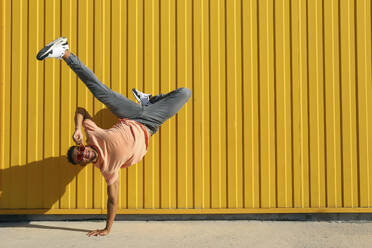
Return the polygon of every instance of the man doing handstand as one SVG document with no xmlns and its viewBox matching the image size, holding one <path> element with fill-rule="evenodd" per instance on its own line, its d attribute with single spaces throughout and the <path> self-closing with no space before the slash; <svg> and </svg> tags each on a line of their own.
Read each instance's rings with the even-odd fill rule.
<svg viewBox="0 0 372 248">
<path fill-rule="evenodd" d="M 147 152 L 149 139 L 159 128 L 161 124 L 178 112 L 191 96 L 191 90 L 184 88 L 177 89 L 167 94 L 161 94 L 153 97 L 149 94 L 145 94 L 135 89 L 131 89 L 134 95 L 141 105 L 135 103 L 119 93 L 113 91 L 98 80 L 94 73 L 81 62 L 78 57 L 70 52 L 66 37 L 60 37 L 47 45 L 37 53 L 37 60 L 43 60 L 46 58 L 52 58 L 63 59 L 84 83 L 96 98 L 100 101 L 116 115 L 119 119 L 118 123 L 109 129 L 103 129 L 97 126 L 92 120 L 87 111 L 83 108 L 78 107 L 75 114 L 75 131 L 73 135 L 73 139 L 77 145 L 69 148 L 67 155 L 69 162 L 83 166 L 92 163 L 99 168 L 108 186 L 107 189 L 108 196 L 107 207 L 107 220 L 105 229 L 92 231 L 87 235 L 106 235 L 110 232 L 116 213 L 118 201 L 119 183 L 119 170 L 139 162 Z M 86 132 L 86 146 L 83 145 L 83 140 L 82 127 L 84 127 Z"/>
</svg>

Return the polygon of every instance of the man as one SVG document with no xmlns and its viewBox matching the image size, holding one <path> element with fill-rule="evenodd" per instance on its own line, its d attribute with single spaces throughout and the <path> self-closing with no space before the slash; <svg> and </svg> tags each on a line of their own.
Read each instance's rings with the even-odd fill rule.
<svg viewBox="0 0 372 248">
<path fill-rule="evenodd" d="M 110 232 L 116 213 L 118 201 L 119 181 L 119 169 L 135 164 L 141 160 L 146 153 L 150 136 L 154 134 L 159 128 L 162 123 L 177 113 L 188 100 L 191 95 L 191 90 L 184 88 L 180 88 L 164 95 L 151 96 L 150 94 L 145 94 L 135 89 L 131 90 L 141 105 L 135 103 L 119 93 L 113 91 L 100 82 L 91 70 L 86 67 L 75 55 L 70 52 L 66 37 L 60 37 L 47 45 L 37 53 L 37 60 L 43 60 L 46 58 L 52 58 L 63 59 L 85 84 L 96 98 L 108 107 L 119 119 L 118 123 L 114 125 L 111 129 L 102 129 L 95 124 L 86 110 L 82 108 L 77 108 L 75 115 L 75 131 L 73 135 L 73 139 L 78 146 L 72 146 L 68 151 L 68 160 L 73 164 L 79 164 L 85 167 L 88 163 L 92 163 L 99 168 L 108 186 L 107 191 L 108 195 L 107 208 L 108 213 L 106 227 L 101 230 L 96 230 L 88 233 L 88 236 L 106 235 Z M 87 146 L 83 146 L 83 140 L 82 127 L 85 128 L 87 138 L 86 140 Z"/>
</svg>

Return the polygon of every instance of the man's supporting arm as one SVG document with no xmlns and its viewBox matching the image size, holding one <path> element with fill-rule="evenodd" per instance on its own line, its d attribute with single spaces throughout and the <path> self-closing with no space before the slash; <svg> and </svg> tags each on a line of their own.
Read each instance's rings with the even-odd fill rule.
<svg viewBox="0 0 372 248">
<path fill-rule="evenodd" d="M 118 204 L 119 181 L 119 178 L 117 181 L 107 187 L 108 198 L 107 205 L 107 220 L 105 229 L 92 231 L 87 235 L 89 236 L 103 236 L 109 234 L 116 215 L 116 212 Z"/>
<path fill-rule="evenodd" d="M 107 216 L 106 229 L 110 232 L 112 225 L 115 219 L 117 207 L 118 205 L 119 182 L 119 180 L 118 178 L 115 182 L 107 187 L 108 198 L 107 203 Z"/>
</svg>

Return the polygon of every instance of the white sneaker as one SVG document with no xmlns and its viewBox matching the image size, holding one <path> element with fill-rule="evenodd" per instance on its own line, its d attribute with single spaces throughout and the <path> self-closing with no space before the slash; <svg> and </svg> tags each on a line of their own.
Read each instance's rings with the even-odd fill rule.
<svg viewBox="0 0 372 248">
<path fill-rule="evenodd" d="M 146 94 L 139 91 L 134 88 L 133 87 L 132 92 L 133 94 L 139 103 L 143 106 L 147 106 L 151 104 L 150 100 L 151 94 Z"/>
<path fill-rule="evenodd" d="M 65 53 L 65 51 L 69 49 L 68 43 L 66 37 L 61 37 L 53 41 L 47 45 L 39 51 L 36 57 L 38 60 L 42 60 L 46 58 L 53 58 L 62 59 L 62 58 Z"/>
</svg>

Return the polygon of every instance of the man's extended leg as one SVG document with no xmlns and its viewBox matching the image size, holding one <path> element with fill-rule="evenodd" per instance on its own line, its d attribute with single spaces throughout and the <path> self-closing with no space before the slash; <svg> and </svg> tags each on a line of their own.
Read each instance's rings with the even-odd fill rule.
<svg viewBox="0 0 372 248">
<path fill-rule="evenodd" d="M 68 51 L 67 50 L 63 57 L 66 62 L 70 67 L 78 76 L 85 84 L 96 98 L 108 107 L 117 117 L 122 118 L 126 118 L 135 119 L 142 115 L 142 107 L 124 96 L 118 93 L 113 91 L 105 85 L 99 81 L 93 72 L 80 61 L 78 57 Z"/>
<path fill-rule="evenodd" d="M 68 42 L 66 37 L 60 37 L 55 40 L 51 42 L 39 51 L 36 57 L 37 59 L 42 61 L 46 58 L 52 58 L 61 59 L 63 58 L 70 67 L 86 85 L 96 98 L 107 106 L 114 114 L 120 118 L 136 118 L 141 115 L 143 111 L 142 107 L 125 97 L 118 93 L 113 91 L 106 86 L 98 80 L 94 73 L 88 68 L 74 55 L 68 50 L 69 48 Z"/>
</svg>

